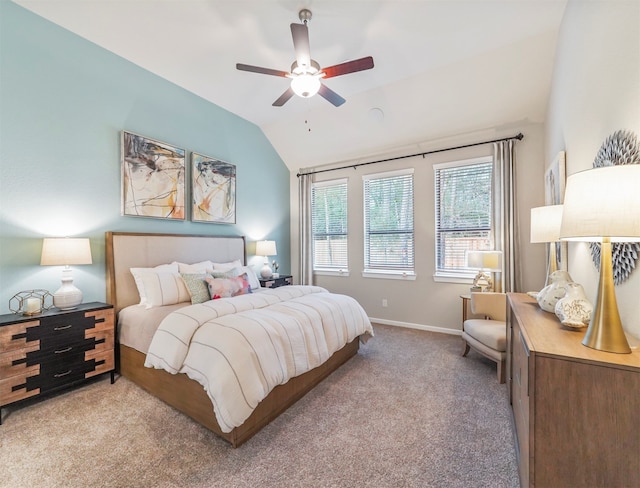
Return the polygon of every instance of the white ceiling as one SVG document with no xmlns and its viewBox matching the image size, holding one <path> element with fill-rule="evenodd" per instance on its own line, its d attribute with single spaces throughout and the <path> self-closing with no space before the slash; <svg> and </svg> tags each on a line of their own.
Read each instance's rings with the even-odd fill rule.
<svg viewBox="0 0 640 488">
<path fill-rule="evenodd" d="M 260 126 L 289 168 L 294 169 L 354 159 L 408 145 L 464 133 L 544 120 L 554 59 L 556 37 L 567 0 L 127 0 L 14 0 L 17 4 Z M 311 55 L 323 67 L 370 55 L 374 57 L 374 69 L 325 80 L 326 85 L 348 100 L 338 109 L 319 96 L 308 99 L 295 97 L 278 109 L 270 104 L 289 86 L 286 79 L 235 70 L 237 62 L 288 71 L 295 58 L 289 24 L 298 21 L 298 10 L 307 7 L 314 13 L 309 24 Z"/>
</svg>

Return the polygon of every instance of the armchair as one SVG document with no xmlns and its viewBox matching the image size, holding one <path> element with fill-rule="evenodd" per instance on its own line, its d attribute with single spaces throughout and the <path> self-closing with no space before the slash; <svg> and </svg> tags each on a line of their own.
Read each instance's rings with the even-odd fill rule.
<svg viewBox="0 0 640 488">
<path fill-rule="evenodd" d="M 499 383 L 505 383 L 506 341 L 506 294 L 502 293 L 486 292 L 482 293 L 471 293 L 471 312 L 475 315 L 481 315 L 485 317 L 480 319 L 469 319 L 463 322 L 462 338 L 465 346 L 462 356 L 465 357 L 471 348 L 489 359 L 497 363 L 497 375 Z"/>
</svg>

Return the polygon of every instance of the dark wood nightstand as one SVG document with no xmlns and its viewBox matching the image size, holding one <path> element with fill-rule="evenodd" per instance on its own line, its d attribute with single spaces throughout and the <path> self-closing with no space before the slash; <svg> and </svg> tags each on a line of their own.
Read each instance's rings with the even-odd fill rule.
<svg viewBox="0 0 640 488">
<path fill-rule="evenodd" d="M 114 340 L 115 331 L 113 306 L 105 303 L 93 302 L 80 305 L 74 309 L 65 311 L 53 308 L 40 314 L 29 316 L 18 314 L 0 315 L 0 426 L 2 422 L 1 408 L 10 404 L 72 386 L 99 374 L 110 373 L 113 384 L 115 371 Z"/>
<path fill-rule="evenodd" d="M 293 285 L 293 280 L 291 275 L 281 275 L 276 278 L 271 278 L 265 279 L 261 278 L 259 279 L 261 287 L 270 288 L 276 288 L 282 286 Z"/>
</svg>

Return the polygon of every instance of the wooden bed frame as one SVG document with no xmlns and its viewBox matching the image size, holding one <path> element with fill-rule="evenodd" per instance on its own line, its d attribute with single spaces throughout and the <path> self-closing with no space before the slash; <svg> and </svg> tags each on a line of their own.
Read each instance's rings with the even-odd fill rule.
<svg viewBox="0 0 640 488">
<path fill-rule="evenodd" d="M 117 368 L 120 374 L 209 429 L 236 447 L 240 446 L 312 389 L 325 378 L 358 352 L 360 342 L 358 337 L 331 356 L 327 362 L 308 372 L 289 380 L 286 384 L 277 386 L 257 407 L 244 423 L 228 433 L 222 432 L 215 418 L 212 404 L 203 387 L 183 374 L 174 375 L 162 370 L 144 367 L 145 354 L 133 348 L 119 344 L 117 350 Z M 137 289 L 129 268 L 134 267 L 151 267 L 176 261 L 190 263 L 206 260 L 225 262 L 237 259 L 246 262 L 245 240 L 243 236 L 217 236 L 106 232 L 107 301 L 115 306 L 116 317 L 120 309 L 139 302 Z"/>
</svg>

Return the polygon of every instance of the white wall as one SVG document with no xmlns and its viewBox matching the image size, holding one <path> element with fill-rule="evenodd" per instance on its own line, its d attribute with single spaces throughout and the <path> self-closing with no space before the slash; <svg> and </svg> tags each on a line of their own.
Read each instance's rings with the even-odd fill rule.
<svg viewBox="0 0 640 488">
<path fill-rule="evenodd" d="M 422 328 L 441 328 L 457 331 L 461 330 L 461 294 L 469 293 L 469 284 L 461 284 L 434 282 L 433 277 L 435 266 L 434 197 L 433 164 L 465 159 L 492 154 L 492 144 L 477 147 L 439 153 L 422 158 L 418 157 L 319 174 L 315 181 L 320 181 L 344 177 L 348 178 L 349 217 L 349 277 L 316 276 L 314 283 L 333 292 L 351 295 L 361 303 L 370 317 L 381 322 Z M 416 271 L 417 279 L 413 281 L 363 278 L 363 234 L 362 175 L 409 167 L 414 167 Z M 544 283 L 544 245 L 529 245 L 529 208 L 544 204 L 543 175 L 543 124 L 531 124 L 449 138 L 396 151 L 393 155 L 414 154 L 436 149 L 514 135 L 521 131 L 525 139 L 516 144 L 518 203 L 521 232 L 521 253 L 523 257 L 523 291 L 540 289 Z M 292 173 L 291 184 L 292 269 L 296 275 L 298 263 L 297 237 L 298 228 L 297 176 Z M 382 307 L 382 298 L 387 299 L 388 307 Z"/>
<path fill-rule="evenodd" d="M 546 161 L 550 161 L 559 150 L 566 150 L 568 174 L 591 168 L 598 150 L 606 138 L 617 130 L 630 130 L 640 136 L 640 2 L 636 0 L 594 1 L 570 0 L 564 16 L 559 36 L 546 125 L 545 144 Z M 628 281 L 616 287 L 616 291 L 621 318 L 630 341 L 634 346 L 640 342 L 640 271 L 636 269 Z M 584 243 L 570 243 L 568 265 L 572 278 L 583 285 L 590 299 L 595 302 L 598 273 L 590 257 L 588 245 Z"/>
</svg>

